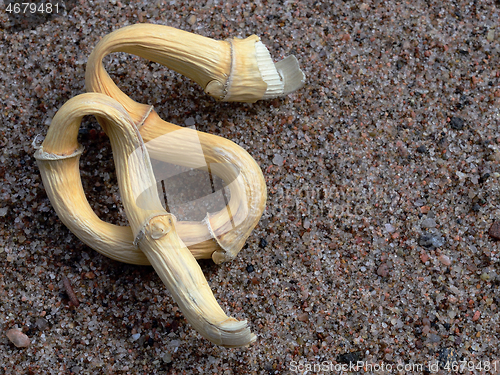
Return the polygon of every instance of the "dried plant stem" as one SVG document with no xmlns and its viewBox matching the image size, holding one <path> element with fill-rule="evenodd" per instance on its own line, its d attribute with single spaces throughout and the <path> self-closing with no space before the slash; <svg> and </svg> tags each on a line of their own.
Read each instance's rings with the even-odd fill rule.
<svg viewBox="0 0 500 375">
<path fill-rule="evenodd" d="M 75 175 L 78 171 L 78 159 L 82 149 L 77 142 L 78 127 L 83 116 L 93 114 L 105 120 L 105 129 L 111 140 L 119 185 L 124 207 L 129 220 L 135 243 L 153 266 L 181 308 L 186 318 L 204 337 L 217 344 L 230 347 L 247 345 L 255 340 L 246 323 L 227 316 L 219 306 L 210 289 L 197 262 L 177 233 L 175 217 L 163 209 L 156 190 L 149 156 L 142 139 L 133 121 L 123 107 L 110 97 L 94 93 L 80 95 L 68 101 L 54 117 L 45 140 L 35 154 L 39 166 L 46 191 L 56 211 L 63 222 L 82 240 L 91 244 L 95 241 L 101 241 L 102 246 L 116 256 L 118 248 L 114 238 L 100 238 L 94 231 L 96 221 L 84 197 L 80 179 Z M 128 253 L 125 258 L 138 260 Z M 110 226 L 102 221 L 99 225 Z M 86 218 L 91 218 L 90 225 Z"/>
<path fill-rule="evenodd" d="M 139 24 L 120 29 L 104 37 L 89 57 L 86 73 L 86 86 L 88 91 L 102 93 L 114 98 L 125 108 L 138 128 L 152 158 L 188 167 L 198 168 L 201 161 L 185 150 L 190 141 L 179 132 L 182 128 L 162 120 L 150 106 L 135 102 L 119 89 L 104 69 L 102 59 L 112 52 L 125 52 L 137 55 L 164 65 L 190 78 L 202 86 L 206 92 L 220 100 L 253 102 L 259 99 L 283 95 L 302 86 L 304 78 L 294 58 L 289 58 L 275 65 L 257 36 L 226 41 L 218 41 L 166 26 L 146 24 Z M 196 131 L 196 138 L 202 148 L 203 163 L 209 166 L 223 180 L 232 182 L 229 186 L 231 196 L 227 207 L 217 213 L 208 215 L 203 222 L 179 222 L 177 226 L 181 237 L 200 258 L 212 258 L 217 264 L 233 259 L 240 250 L 261 216 L 264 209 L 267 196 L 265 182 L 259 166 L 247 152 L 237 145 L 223 138 Z M 168 146 L 160 140 L 164 135 L 177 134 L 181 134 L 175 142 L 168 142 Z M 98 117 L 99 122 L 104 126 L 106 120 Z M 211 238 L 215 238 L 216 242 L 206 242 Z"/>
</svg>

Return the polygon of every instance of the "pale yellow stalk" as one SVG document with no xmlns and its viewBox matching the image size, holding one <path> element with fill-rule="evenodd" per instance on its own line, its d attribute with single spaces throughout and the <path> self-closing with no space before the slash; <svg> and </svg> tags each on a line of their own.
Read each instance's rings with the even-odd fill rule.
<svg viewBox="0 0 500 375">
<path fill-rule="evenodd" d="M 77 142 L 78 127 L 83 116 L 93 114 L 105 120 L 105 129 L 111 141 L 120 190 L 125 210 L 130 223 L 135 244 L 153 266 L 179 305 L 184 315 L 200 334 L 216 344 L 231 347 L 247 345 L 255 340 L 246 323 L 227 316 L 217 303 L 209 287 L 197 262 L 177 233 L 175 217 L 163 209 L 154 186 L 154 177 L 148 153 L 141 137 L 132 119 L 121 105 L 113 99 L 105 95 L 93 93 L 80 95 L 68 101 L 57 113 L 54 117 L 45 140 L 35 153 L 47 193 L 56 211 L 63 222 L 83 241 L 95 245 L 94 240 L 102 241 L 105 247 L 108 240 L 112 243 L 111 252 L 116 255 L 118 245 L 113 238 L 102 238 L 93 231 L 96 225 L 95 219 L 84 197 L 80 179 L 76 176 L 81 147 Z"/>
<path fill-rule="evenodd" d="M 164 135 L 178 132 L 181 128 L 160 119 L 152 107 L 135 102 L 122 92 L 111 79 L 102 65 L 102 60 L 108 53 L 123 52 L 131 53 L 162 64 L 192 79 L 203 87 L 207 93 L 219 100 L 232 101 L 253 101 L 284 95 L 295 90 L 303 85 L 304 79 L 295 58 L 290 57 L 277 64 L 273 64 L 268 52 L 257 36 L 226 41 L 218 41 L 166 26 L 146 24 L 139 24 L 120 29 L 104 37 L 91 54 L 86 71 L 86 86 L 88 91 L 103 93 L 114 98 L 123 105 L 139 129 L 152 158 L 189 167 L 199 168 L 201 162 L 186 148 L 190 140 L 180 135 L 176 142 L 157 141 Z M 230 186 L 231 198 L 227 208 L 208 216 L 203 222 L 177 222 L 179 234 L 186 243 L 195 245 L 197 241 L 204 240 L 199 257 L 211 257 L 217 263 L 234 259 L 262 215 L 266 199 L 266 187 L 260 168 L 248 153 L 236 144 L 220 137 L 198 132 L 197 138 L 202 147 L 205 161 L 217 175 L 227 181 L 232 181 Z M 211 249 L 207 240 L 212 237 L 217 241 Z M 105 120 L 97 118 L 104 125 Z"/>
</svg>

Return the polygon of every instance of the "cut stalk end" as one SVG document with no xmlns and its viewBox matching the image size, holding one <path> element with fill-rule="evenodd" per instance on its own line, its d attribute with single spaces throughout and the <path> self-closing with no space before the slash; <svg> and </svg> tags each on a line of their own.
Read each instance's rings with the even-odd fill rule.
<svg viewBox="0 0 500 375">
<path fill-rule="evenodd" d="M 219 82 L 210 82 L 204 91 L 218 99 L 224 101 L 253 102 L 263 99 L 269 99 L 287 95 L 303 87 L 306 77 L 300 68 L 297 60 L 294 56 L 290 56 L 275 64 L 272 60 L 269 51 L 257 36 L 253 35 L 245 39 L 231 39 L 231 67 L 228 79 L 224 87 Z M 222 86 L 225 94 L 221 97 Z"/>
</svg>

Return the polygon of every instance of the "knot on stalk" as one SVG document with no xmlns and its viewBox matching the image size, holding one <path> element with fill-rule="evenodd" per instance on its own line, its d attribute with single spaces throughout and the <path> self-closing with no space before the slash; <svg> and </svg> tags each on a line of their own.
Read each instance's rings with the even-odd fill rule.
<svg viewBox="0 0 500 375">
<path fill-rule="evenodd" d="M 149 228 L 145 228 L 149 233 L 153 239 L 157 240 L 169 233 L 174 224 L 170 213 L 169 215 L 162 216 L 167 218 L 166 222 L 162 220 L 158 220 L 158 217 L 152 218 L 149 223 Z"/>
<path fill-rule="evenodd" d="M 176 222 L 175 216 L 169 213 L 167 214 L 156 215 L 148 219 L 140 230 L 134 241 L 134 245 L 138 247 L 141 240 L 148 234 L 152 239 L 157 240 L 168 234 L 174 226 Z M 165 221 L 161 219 L 166 218 Z"/>
</svg>

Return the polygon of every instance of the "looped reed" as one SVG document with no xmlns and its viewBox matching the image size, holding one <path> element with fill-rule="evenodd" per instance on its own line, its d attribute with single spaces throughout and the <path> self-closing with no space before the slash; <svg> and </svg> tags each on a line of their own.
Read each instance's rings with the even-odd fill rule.
<svg viewBox="0 0 500 375">
<path fill-rule="evenodd" d="M 239 146 L 226 139 L 171 124 L 161 120 L 151 106 L 136 103 L 120 90 L 105 71 L 101 61 L 107 54 L 120 51 L 136 54 L 167 66 L 192 79 L 218 100 L 251 102 L 287 94 L 303 85 L 304 78 L 295 58 L 290 57 L 277 64 L 273 63 L 267 50 L 256 36 L 228 41 L 216 41 L 165 26 L 149 25 L 133 25 L 108 34 L 94 49 L 87 64 L 86 87 L 91 93 L 80 95 L 68 101 L 55 115 L 45 139 L 35 154 L 49 198 L 63 223 L 86 244 L 110 258 L 133 264 L 151 264 L 172 294 L 187 319 L 201 335 L 217 344 L 232 347 L 248 345 L 256 339 L 245 322 L 227 316 L 217 303 L 195 258 L 211 258 L 217 263 L 234 259 L 262 215 L 266 199 L 266 188 L 262 172 L 253 158 Z M 82 150 L 76 139 L 82 116 L 94 114 L 111 141 L 121 196 L 130 226 L 116 226 L 100 220 L 91 208 L 84 194 L 79 171 L 79 160 Z M 208 169 L 228 183 L 230 199 L 225 208 L 209 214 L 201 221 L 179 221 L 162 207 L 158 194 L 150 158 L 188 167 Z"/>
</svg>

